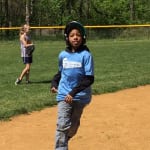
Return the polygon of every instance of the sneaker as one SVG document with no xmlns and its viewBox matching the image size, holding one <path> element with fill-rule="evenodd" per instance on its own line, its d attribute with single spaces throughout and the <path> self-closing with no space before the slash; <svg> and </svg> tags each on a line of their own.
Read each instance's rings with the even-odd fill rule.
<svg viewBox="0 0 150 150">
<path fill-rule="evenodd" d="M 30 81 L 26 81 L 26 84 L 30 84 L 31 82 Z"/>
<path fill-rule="evenodd" d="M 21 83 L 21 80 L 17 78 L 15 82 L 15 85 L 17 85 Z"/>
</svg>

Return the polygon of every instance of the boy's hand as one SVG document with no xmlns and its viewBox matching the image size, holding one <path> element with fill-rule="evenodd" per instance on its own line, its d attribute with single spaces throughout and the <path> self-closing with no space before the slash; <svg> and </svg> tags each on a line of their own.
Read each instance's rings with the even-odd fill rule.
<svg viewBox="0 0 150 150">
<path fill-rule="evenodd" d="M 65 102 L 71 104 L 73 100 L 73 97 L 72 96 L 68 94 L 65 98 Z"/>
<path fill-rule="evenodd" d="M 58 90 L 54 87 L 52 87 L 51 90 L 52 93 L 57 93 Z"/>
</svg>

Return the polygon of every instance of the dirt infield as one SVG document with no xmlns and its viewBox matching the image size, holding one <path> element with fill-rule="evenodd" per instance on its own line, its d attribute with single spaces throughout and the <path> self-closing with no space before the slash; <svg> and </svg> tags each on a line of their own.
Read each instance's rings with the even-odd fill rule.
<svg viewBox="0 0 150 150">
<path fill-rule="evenodd" d="M 69 143 L 70 150 L 150 150 L 150 85 L 147 86 L 124 90 L 115 93 L 105 94 L 97 96 L 93 96 L 92 102 L 85 110 L 82 117 L 81 121 L 81 125 L 77 134 Z M 57 107 L 45 109 L 39 112 L 34 112 L 28 115 L 21 115 L 17 117 L 12 118 L 12 120 L 7 122 L 0 122 L 0 150 L 54 150 L 54 139 L 56 119 Z"/>
</svg>

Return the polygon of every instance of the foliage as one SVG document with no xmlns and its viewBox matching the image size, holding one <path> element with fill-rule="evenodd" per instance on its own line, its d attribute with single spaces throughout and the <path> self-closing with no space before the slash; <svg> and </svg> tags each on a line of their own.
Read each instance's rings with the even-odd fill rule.
<svg viewBox="0 0 150 150">
<path fill-rule="evenodd" d="M 63 25 L 72 20 L 77 20 L 81 22 L 85 25 L 116 24 L 122 24 L 145 23 L 149 23 L 150 19 L 150 8 L 149 10 L 150 0 L 144 0 L 141 1 L 137 0 L 106 0 L 21 0 L 23 1 L 17 0 L 14 1 L 10 0 L 2 0 L 0 7 L 0 16 L 1 14 L 0 26 L 19 26 L 25 22 L 26 8 L 26 4 L 28 4 L 28 9 L 30 13 L 30 24 L 36 26 L 59 25 Z"/>
</svg>

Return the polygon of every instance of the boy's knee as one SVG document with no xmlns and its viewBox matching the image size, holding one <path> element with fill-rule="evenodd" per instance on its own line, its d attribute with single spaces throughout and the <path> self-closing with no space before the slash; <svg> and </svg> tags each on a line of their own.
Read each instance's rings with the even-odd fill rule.
<svg viewBox="0 0 150 150">
<path fill-rule="evenodd" d="M 71 125 L 61 124 L 63 123 L 59 124 L 58 122 L 57 127 L 57 131 L 65 132 L 69 130 L 70 126 Z"/>
</svg>

